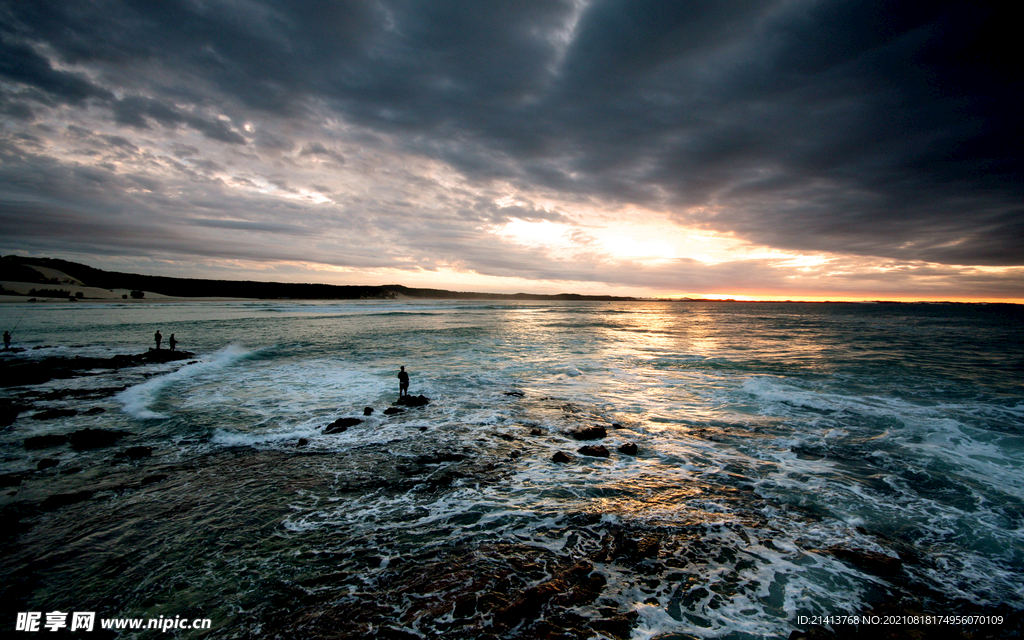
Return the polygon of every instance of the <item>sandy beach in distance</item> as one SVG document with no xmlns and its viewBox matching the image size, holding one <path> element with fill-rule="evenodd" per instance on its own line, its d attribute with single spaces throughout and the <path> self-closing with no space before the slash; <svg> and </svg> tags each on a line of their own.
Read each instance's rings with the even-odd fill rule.
<svg viewBox="0 0 1024 640">
<path fill-rule="evenodd" d="M 23 303 L 27 302 L 40 303 L 97 302 L 112 302 L 116 301 L 131 303 L 219 301 L 234 301 L 255 300 L 246 298 L 212 297 L 183 297 L 169 296 L 144 290 L 144 298 L 132 298 L 130 289 L 106 289 L 69 284 L 53 285 L 43 285 L 36 283 L 13 282 L 3 281 L 0 285 L 4 291 L 13 292 L 21 295 L 0 294 L 0 303 Z M 33 289 L 45 289 L 70 290 L 70 298 L 45 296 L 28 293 Z M 81 298 L 75 297 L 78 292 L 82 294 Z"/>
</svg>

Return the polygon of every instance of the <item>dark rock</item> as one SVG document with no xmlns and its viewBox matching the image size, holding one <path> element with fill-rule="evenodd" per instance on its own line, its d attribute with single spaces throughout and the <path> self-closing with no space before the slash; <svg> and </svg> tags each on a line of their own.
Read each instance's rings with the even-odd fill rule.
<svg viewBox="0 0 1024 640">
<path fill-rule="evenodd" d="M 634 456 L 638 454 L 638 448 L 636 444 L 632 443 L 627 443 L 622 445 L 618 449 L 618 451 L 624 454 Z"/>
<path fill-rule="evenodd" d="M 593 629 L 615 638 L 625 640 L 631 637 L 634 623 L 639 616 L 638 612 L 632 611 L 626 614 L 617 615 L 592 621 L 590 625 Z"/>
<path fill-rule="evenodd" d="M 574 459 L 573 457 L 563 452 L 559 451 L 552 456 L 552 461 L 558 463 L 567 463 L 573 461 Z"/>
<path fill-rule="evenodd" d="M 167 478 L 169 476 L 166 474 L 154 474 L 144 477 L 140 482 L 140 486 L 146 486 L 154 483 L 159 482 Z"/>
<path fill-rule="evenodd" d="M 885 577 L 897 575 L 901 572 L 903 561 L 897 557 L 893 557 L 872 551 L 860 549 L 852 549 L 835 546 L 825 550 L 834 556 L 867 572 L 878 576 Z"/>
<path fill-rule="evenodd" d="M 172 351 L 168 349 L 159 349 L 149 348 L 148 352 L 138 357 L 147 362 L 165 363 L 175 361 L 186 360 L 194 357 L 195 353 L 184 351 Z"/>
<path fill-rule="evenodd" d="M 73 433 L 68 437 L 71 447 L 77 451 L 107 447 L 112 445 L 121 438 L 132 434 L 126 432 L 109 430 L 87 428 Z"/>
<path fill-rule="evenodd" d="M 7 474 L 0 474 L 0 487 L 20 486 L 24 478 L 24 473 L 9 473 Z"/>
<path fill-rule="evenodd" d="M 59 460 L 51 458 L 45 458 L 38 461 L 37 466 L 37 470 L 43 470 L 54 467 L 59 465 Z"/>
<path fill-rule="evenodd" d="M 89 490 L 84 490 L 76 492 L 51 495 L 44 500 L 40 506 L 43 510 L 52 510 L 61 507 L 89 500 L 93 497 L 95 491 Z"/>
<path fill-rule="evenodd" d="M 538 618 L 541 611 L 548 604 L 563 606 L 578 606 L 588 604 L 597 598 L 606 583 L 606 579 L 599 574 L 593 573 L 593 566 L 588 562 L 582 561 L 564 572 L 556 575 L 547 581 L 527 589 L 508 606 L 496 612 L 495 621 L 504 626 L 514 627 L 524 620 L 532 621 Z"/>
<path fill-rule="evenodd" d="M 394 415 L 404 413 L 403 409 L 396 407 L 389 407 L 382 412 L 386 415 Z"/>
<path fill-rule="evenodd" d="M 525 393 L 521 391 L 513 391 L 505 392 L 505 396 L 515 397 L 519 398 L 523 398 L 525 395 Z"/>
<path fill-rule="evenodd" d="M 656 535 L 649 535 L 637 537 L 622 535 L 616 541 L 616 554 L 620 557 L 625 558 L 633 562 L 639 562 L 645 559 L 658 557 L 660 552 L 660 547 L 661 539 Z"/>
<path fill-rule="evenodd" d="M 69 438 L 65 435 L 44 435 L 42 436 L 36 436 L 25 439 L 24 445 L 27 450 L 33 450 L 53 447 L 62 445 L 66 443 Z"/>
<path fill-rule="evenodd" d="M 535 427 L 530 430 L 530 434 L 533 436 L 540 436 L 544 435 L 544 430 L 540 428 L 536 427 Z"/>
<path fill-rule="evenodd" d="M 37 420 L 47 420 L 65 417 L 69 417 L 77 415 L 77 410 L 73 409 L 48 409 L 36 413 L 31 416 L 32 419 Z"/>
<path fill-rule="evenodd" d="M 372 407 L 364 407 L 363 414 L 365 416 L 371 416 L 374 410 Z"/>
<path fill-rule="evenodd" d="M 415 396 L 407 395 L 402 397 L 394 404 L 410 407 L 416 407 L 428 405 L 431 400 L 424 395 Z"/>
<path fill-rule="evenodd" d="M 88 410 L 83 412 L 83 415 L 95 415 L 103 413 L 107 410 L 101 407 L 93 407 Z"/>
<path fill-rule="evenodd" d="M 151 349 L 146 353 L 135 355 L 118 355 L 110 358 L 80 357 L 70 358 L 58 357 L 46 358 L 40 361 L 22 362 L 0 362 L 0 387 L 6 387 L 41 384 L 52 379 L 64 379 L 74 377 L 95 369 L 117 369 L 155 362 L 163 363 L 193 358 L 194 354 L 189 352 Z"/>
<path fill-rule="evenodd" d="M 296 447 L 303 447 L 307 446 L 309 442 L 308 439 L 304 438 L 300 438 L 297 443 Z"/>
<path fill-rule="evenodd" d="M 16 405 L 9 399 L 0 400 L 0 426 L 10 426 L 16 419 L 20 412 L 21 408 Z"/>
<path fill-rule="evenodd" d="M 466 456 L 460 453 L 446 452 L 436 452 L 429 455 L 421 455 L 415 460 L 419 464 L 439 464 L 443 462 L 459 462 L 465 460 Z"/>
<path fill-rule="evenodd" d="M 551 580 L 525 590 L 511 605 L 497 613 L 496 619 L 508 627 L 513 627 L 523 620 L 528 618 L 532 619 L 537 617 L 542 607 L 563 589 L 562 585 L 553 580 Z"/>
<path fill-rule="evenodd" d="M 116 458 L 127 458 L 131 460 L 138 460 L 143 458 L 152 456 L 152 447 L 142 446 L 135 446 L 127 449 L 116 456 Z"/>
<path fill-rule="evenodd" d="M 578 452 L 582 455 L 594 457 L 609 457 L 610 453 L 606 447 L 602 445 L 587 445 L 580 448 Z"/>
<path fill-rule="evenodd" d="M 604 438 L 607 434 L 606 429 L 602 426 L 595 426 L 574 430 L 569 433 L 575 440 L 592 440 Z"/>
<path fill-rule="evenodd" d="M 325 428 L 324 434 L 335 434 L 344 432 L 350 427 L 360 424 L 362 420 L 355 418 L 341 418 L 336 420 Z"/>
</svg>

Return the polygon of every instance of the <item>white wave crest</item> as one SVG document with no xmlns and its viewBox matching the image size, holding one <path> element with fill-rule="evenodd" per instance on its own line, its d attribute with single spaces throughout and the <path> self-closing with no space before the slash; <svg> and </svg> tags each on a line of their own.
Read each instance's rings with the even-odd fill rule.
<svg viewBox="0 0 1024 640">
<path fill-rule="evenodd" d="M 254 353 L 234 345 L 230 345 L 210 355 L 210 359 L 186 365 L 170 373 L 152 378 L 143 383 L 129 387 L 115 396 L 116 400 L 121 403 L 125 412 L 139 419 L 168 419 L 168 415 L 152 410 L 152 406 L 157 400 L 162 392 L 172 386 L 224 368 Z"/>
</svg>

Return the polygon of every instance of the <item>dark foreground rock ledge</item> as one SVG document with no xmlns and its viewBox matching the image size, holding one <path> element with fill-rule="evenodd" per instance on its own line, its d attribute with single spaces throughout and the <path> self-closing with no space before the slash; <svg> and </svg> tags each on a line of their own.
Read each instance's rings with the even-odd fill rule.
<svg viewBox="0 0 1024 640">
<path fill-rule="evenodd" d="M 78 376 L 95 369 L 118 369 L 156 363 L 164 363 L 191 359 L 195 357 L 194 353 L 186 351 L 172 351 L 168 349 L 151 349 L 147 352 L 133 355 L 119 355 L 108 358 L 80 357 L 70 358 L 54 357 L 36 361 L 26 361 L 11 359 L 0 360 L 0 387 L 8 387 L 41 384 L 53 379 L 64 379 Z"/>
</svg>

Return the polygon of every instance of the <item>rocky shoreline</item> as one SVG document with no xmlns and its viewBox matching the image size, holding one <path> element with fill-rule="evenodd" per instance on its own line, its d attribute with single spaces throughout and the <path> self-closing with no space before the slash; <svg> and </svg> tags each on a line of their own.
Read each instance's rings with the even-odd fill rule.
<svg viewBox="0 0 1024 640">
<path fill-rule="evenodd" d="M 770 547 L 772 527 L 758 498 L 745 488 L 700 482 L 681 493 L 727 506 L 741 523 L 696 522 L 663 527 L 638 520 L 606 521 L 600 511 L 568 513 L 551 537 L 565 542 L 560 550 L 511 540 L 421 548 L 414 542 L 387 541 L 385 553 L 378 533 L 354 530 L 342 521 L 333 529 L 293 532 L 284 526 L 294 509 L 287 502 L 300 498 L 317 504 L 369 496 L 446 496 L 465 486 L 502 486 L 535 449 L 530 442 L 548 438 L 582 457 L 561 450 L 548 459 L 534 457 L 528 464 L 577 465 L 584 471 L 590 458 L 645 455 L 636 444 L 605 445 L 621 424 L 581 424 L 557 434 L 526 424 L 510 432 L 482 432 L 472 441 L 448 439 L 427 425 L 409 423 L 424 436 L 337 452 L 311 450 L 301 440 L 283 448 L 229 447 L 189 457 L 169 456 L 129 431 L 90 428 L 24 438 L 24 449 L 43 454 L 35 469 L 1 476 L 0 518 L 8 525 L 0 536 L 0 567 L 6 577 L 0 595 L 5 616 L 29 609 L 33 585 L 54 584 L 68 576 L 62 562 L 83 562 L 81 571 L 138 573 L 141 585 L 129 605 L 142 608 L 192 584 L 184 578 L 171 585 L 141 582 L 163 562 L 194 563 L 229 584 L 238 568 L 229 562 L 210 569 L 197 560 L 212 549 L 256 566 L 269 555 L 284 577 L 237 576 L 255 584 L 246 625 L 257 630 L 238 636 L 238 619 L 220 619 L 224 636 L 325 639 L 338 637 L 528 639 L 630 638 L 641 616 L 611 597 L 619 582 L 690 585 L 666 602 L 652 597 L 642 605 L 663 608 L 676 618 L 708 598 L 724 607 L 743 585 L 743 548 L 712 534 L 728 529 L 741 538 L 754 530 L 766 536 L 759 544 Z M 791 631 L 790 640 L 907 640 L 935 635 L 972 640 L 1024 636 L 1023 613 L 1006 608 L 986 608 L 945 597 L 913 579 L 911 568 L 932 561 L 893 540 L 878 538 L 883 547 L 897 550 L 898 557 L 846 546 L 805 550 L 812 555 L 833 557 L 878 582 L 865 610 L 842 615 L 906 616 L 927 614 L 1004 615 L 1002 626 L 855 625 L 809 626 Z M 108 358 L 51 358 L 33 363 L 2 361 L 7 380 L 46 380 L 88 375 L 90 371 L 192 359 L 192 353 L 149 350 L 146 354 Z M 125 596 L 112 582 L 78 598 L 74 605 L 121 612 Z M 57 391 L 25 390 L 41 399 L 93 400 L 111 396 L 121 388 Z M 116 539 L 125 522 L 136 523 L 131 545 L 94 555 L 89 537 Z M 52 420 L 96 410 L 92 408 L 36 409 L 30 406 L 11 420 Z M 357 429 L 376 409 L 367 406 L 362 418 L 342 416 L 320 428 L 324 436 Z M 198 549 L 185 545 L 165 550 L 166 559 L 137 560 L 150 545 L 165 545 L 164 539 L 197 540 Z M 413 395 L 380 412 L 390 417 L 431 405 L 431 399 Z M 230 513 L 231 499 L 255 486 L 265 487 L 262 500 Z M 68 448 L 92 457 L 63 466 L 55 456 Z M 720 566 L 715 578 L 703 584 L 693 567 Z M 681 632 L 659 634 L 655 640 L 693 640 Z M 770 603 L 782 620 L 788 615 L 779 602 Z"/>
<path fill-rule="evenodd" d="M 49 357 L 39 360 L 29 360 L 7 357 L 0 358 L 0 387 L 8 387 L 38 385 L 54 379 L 64 379 L 86 375 L 91 371 L 128 368 L 148 364 L 166 363 L 193 359 L 196 355 L 192 352 L 150 348 L 147 352 L 131 355 L 118 355 L 107 358 L 77 356 L 73 358 L 59 357 Z M 22 351 L 13 349 L 0 354 L 14 355 Z"/>
</svg>

